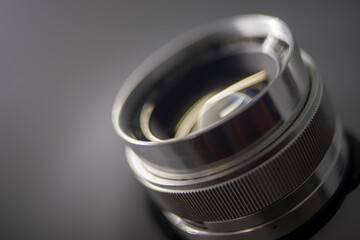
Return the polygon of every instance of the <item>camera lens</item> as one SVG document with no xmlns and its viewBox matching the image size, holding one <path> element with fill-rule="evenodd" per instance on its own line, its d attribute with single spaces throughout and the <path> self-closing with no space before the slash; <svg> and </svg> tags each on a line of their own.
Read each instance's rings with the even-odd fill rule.
<svg viewBox="0 0 360 240">
<path fill-rule="evenodd" d="M 308 54 L 298 48 L 287 25 L 278 18 L 262 15 L 244 15 L 223 20 L 201 27 L 174 40 L 148 58 L 130 77 L 117 96 L 113 109 L 113 122 L 116 130 L 126 143 L 125 151 L 129 165 L 141 183 L 145 185 L 167 220 L 180 235 L 188 239 L 276 239 L 287 235 L 301 226 L 321 211 L 335 194 L 343 182 L 348 167 L 348 151 L 341 124 L 334 114 L 315 66 Z"/>
</svg>

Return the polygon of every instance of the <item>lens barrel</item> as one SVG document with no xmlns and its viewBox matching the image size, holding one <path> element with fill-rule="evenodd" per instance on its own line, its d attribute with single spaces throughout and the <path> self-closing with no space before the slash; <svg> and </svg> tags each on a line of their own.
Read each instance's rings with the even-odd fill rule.
<svg viewBox="0 0 360 240">
<path fill-rule="evenodd" d="M 219 21 L 196 29 L 174 40 L 148 58 L 130 77 L 117 96 L 113 109 L 113 123 L 116 130 L 126 143 L 125 151 L 129 165 L 141 183 L 146 186 L 154 200 L 162 210 L 165 217 L 179 234 L 187 239 L 278 239 L 294 231 L 318 213 L 334 195 L 343 181 L 348 165 L 348 149 L 340 121 L 336 117 L 316 68 L 309 55 L 298 48 L 288 26 L 278 18 L 262 15 L 245 15 Z M 211 114 L 215 115 L 222 110 L 229 113 L 210 121 L 202 128 L 196 128 L 196 124 Z M 185 134 L 176 134 L 180 124 L 187 124 Z M 256 82 L 257 72 L 266 72 L 266 77 Z M 219 107 L 213 112 L 208 111 L 216 100 Z"/>
</svg>

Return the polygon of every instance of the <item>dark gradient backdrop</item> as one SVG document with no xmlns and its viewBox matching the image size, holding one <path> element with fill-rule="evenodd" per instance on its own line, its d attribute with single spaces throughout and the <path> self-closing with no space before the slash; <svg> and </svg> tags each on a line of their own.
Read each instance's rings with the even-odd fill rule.
<svg viewBox="0 0 360 240">
<path fill-rule="evenodd" d="M 292 29 L 299 45 L 313 56 L 323 76 L 335 107 L 346 126 L 360 136 L 360 78 L 360 23 L 359 4 L 355 1 L 341 1 L 337 4 L 329 1 L 318 2 L 310 1 L 173 1 L 20 1 L 0 0 L 0 221 L 0 239 L 11 240 L 74 240 L 165 239 L 146 211 L 142 189 L 131 174 L 123 155 L 123 145 L 111 126 L 111 109 L 116 93 L 128 75 L 146 57 L 169 40 L 190 29 L 213 20 L 242 13 L 263 13 L 277 16 L 285 20 Z M 360 208 L 360 188 L 349 197 L 334 219 L 313 239 L 360 239 Z"/>
</svg>

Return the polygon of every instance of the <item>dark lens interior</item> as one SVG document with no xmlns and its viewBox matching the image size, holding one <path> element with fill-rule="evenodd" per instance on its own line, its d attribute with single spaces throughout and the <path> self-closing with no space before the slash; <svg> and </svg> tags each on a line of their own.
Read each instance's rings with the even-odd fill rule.
<svg viewBox="0 0 360 240">
<path fill-rule="evenodd" d="M 147 120 L 149 129 L 154 136 L 159 139 L 166 139 L 174 137 L 176 133 L 177 125 L 186 112 L 198 101 L 209 93 L 213 95 L 227 88 L 237 82 L 252 75 L 264 70 L 266 71 L 266 80 L 262 82 L 249 87 L 240 92 L 245 96 L 251 96 L 248 100 L 255 98 L 276 74 L 278 70 L 278 67 L 275 60 L 271 57 L 262 53 L 240 53 L 215 59 L 196 65 L 185 72 L 169 79 L 167 75 L 163 76 L 158 82 L 158 84 L 153 85 L 145 98 L 141 100 L 143 106 L 151 102 L 152 109 L 151 117 Z M 135 132 L 136 138 L 144 140 L 144 130 L 139 129 Z M 213 122 L 214 125 L 218 120 Z M 235 97 L 229 98 L 230 100 Z"/>
</svg>

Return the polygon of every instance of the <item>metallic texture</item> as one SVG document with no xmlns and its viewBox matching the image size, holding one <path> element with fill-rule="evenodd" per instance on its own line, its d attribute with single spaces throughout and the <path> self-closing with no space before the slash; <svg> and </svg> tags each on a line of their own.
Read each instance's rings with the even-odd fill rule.
<svg viewBox="0 0 360 240">
<path fill-rule="evenodd" d="M 346 147 L 343 141 L 341 128 L 338 124 L 336 133 L 328 151 L 323 160 L 318 167 L 309 178 L 290 194 L 269 207 L 248 216 L 226 221 L 197 223 L 182 219 L 172 213 L 165 211 L 164 213 L 170 223 L 172 223 L 176 231 L 187 239 L 191 239 L 196 240 L 200 239 L 213 240 L 255 240 L 259 239 L 270 240 L 282 237 L 298 228 L 307 221 L 325 205 L 336 192 L 343 178 L 346 171 L 347 159 L 347 155 L 345 151 Z"/>
<path fill-rule="evenodd" d="M 129 77 L 127 82 L 117 96 L 113 109 L 113 122 L 116 130 L 127 143 L 144 161 L 155 175 L 171 179 L 193 178 L 194 175 L 208 175 L 247 160 L 251 156 L 264 149 L 284 132 L 298 115 L 305 103 L 309 90 L 309 83 L 307 73 L 289 29 L 282 21 L 276 18 L 262 15 L 244 15 L 210 24 L 174 40 L 154 54 L 147 60 Z M 182 72 L 191 70 L 195 65 L 210 58 L 234 54 L 243 52 L 268 54 L 273 59 L 277 66 L 270 74 L 273 79 L 255 101 L 247 105 L 240 113 L 213 126 L 181 138 L 173 138 L 164 140 L 160 142 L 139 140 L 134 135 L 138 127 L 136 115 L 137 109 L 141 107 L 143 99 L 148 96 L 150 90 L 163 82 L 170 81 Z"/>
<path fill-rule="evenodd" d="M 286 146 L 283 150 L 272 157 L 267 161 L 247 172 L 233 179 L 208 187 L 204 188 L 180 191 L 172 191 L 165 188 L 164 192 L 155 191 L 154 193 L 164 207 L 178 216 L 198 222 L 209 221 L 224 221 L 248 215 L 256 212 L 269 206 L 273 203 L 284 197 L 300 185 L 303 181 L 309 177 L 318 166 L 328 150 L 334 133 L 334 119 L 328 116 L 323 110 L 320 105 L 312 119 L 300 134 Z"/>
<path fill-rule="evenodd" d="M 159 62 L 154 65 L 143 64 L 129 79 L 132 85 L 127 85 L 119 94 L 114 105 L 113 118 L 115 129 L 127 141 L 126 154 L 130 166 L 141 183 L 147 187 L 169 221 L 180 234 L 189 239 L 242 239 L 246 240 L 259 239 L 276 239 L 290 233 L 317 213 L 335 193 L 343 178 L 347 167 L 347 153 L 341 123 L 336 119 L 314 64 L 306 53 L 298 50 L 287 26 L 277 18 L 259 15 L 245 15 L 216 23 L 200 29 L 181 38 L 168 46 L 153 57 Z M 264 91 L 238 114 L 214 126 L 184 137 L 163 140 L 159 142 L 137 140 L 132 133 L 134 125 L 129 124 L 131 113 L 143 95 L 158 79 L 150 76 L 162 76 L 155 71 L 166 72 L 164 61 L 170 69 L 193 53 L 203 53 L 204 49 L 193 48 L 194 43 L 203 47 L 209 42 L 229 42 L 229 37 L 242 39 L 263 36 L 266 40 L 260 43 L 262 51 L 273 55 L 278 47 L 279 40 L 286 43 L 289 51 L 277 51 L 276 58 L 279 62 L 279 68 L 274 78 Z M 254 46 L 245 44 L 248 51 L 252 51 Z M 276 46 L 269 53 L 268 46 Z"/>
</svg>

